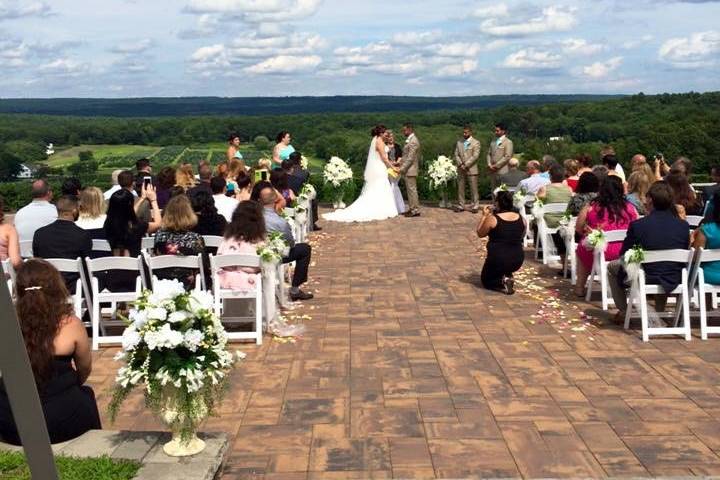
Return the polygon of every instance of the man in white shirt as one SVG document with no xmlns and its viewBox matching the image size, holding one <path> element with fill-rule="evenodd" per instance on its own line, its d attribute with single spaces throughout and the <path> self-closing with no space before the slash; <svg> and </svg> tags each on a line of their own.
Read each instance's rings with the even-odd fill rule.
<svg viewBox="0 0 720 480">
<path fill-rule="evenodd" d="M 518 189 L 530 194 L 535 194 L 544 186 L 550 184 L 550 179 L 543 176 L 540 170 L 540 163 L 536 160 L 530 160 L 527 164 L 526 169 L 529 177 L 519 182 Z"/>
<path fill-rule="evenodd" d="M 114 171 L 113 171 L 111 176 L 112 182 L 112 187 L 105 192 L 104 193 L 104 197 L 107 202 L 113 194 L 123 188 L 119 183 L 119 177 L 121 173 L 126 170 L 119 169 Z M 137 197 L 137 194 L 134 189 L 130 188 L 133 195 Z M 134 181 L 134 175 L 133 177 L 133 183 Z"/>
<path fill-rule="evenodd" d="M 55 206 L 49 202 L 52 200 L 52 191 L 50 186 L 45 180 L 41 179 L 33 182 L 31 192 L 32 202 L 19 210 L 14 217 L 14 224 L 19 236 L 19 241 L 32 241 L 36 230 L 57 221 L 57 210 Z"/>
<path fill-rule="evenodd" d="M 224 178 L 220 177 L 215 177 L 211 179 L 210 185 L 215 203 L 215 206 L 220 214 L 226 219 L 229 224 L 232 220 L 232 216 L 239 202 L 233 197 L 228 197 L 225 195 L 226 191 L 226 182 Z"/>
</svg>

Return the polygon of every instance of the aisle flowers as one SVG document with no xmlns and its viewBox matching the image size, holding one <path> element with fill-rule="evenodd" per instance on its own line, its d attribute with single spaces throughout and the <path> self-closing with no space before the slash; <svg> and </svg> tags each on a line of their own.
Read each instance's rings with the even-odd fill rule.
<svg viewBox="0 0 720 480">
<path fill-rule="evenodd" d="M 538 198 L 534 201 L 534 202 L 532 206 L 531 213 L 534 218 L 538 221 L 540 221 L 541 217 L 543 217 L 544 213 L 544 203 L 542 199 Z"/>
<path fill-rule="evenodd" d="M 302 154 L 300 161 L 300 165 L 301 169 L 306 170 L 308 170 L 309 162 L 307 158 L 303 155 Z"/>
<path fill-rule="evenodd" d="M 524 209 L 525 207 L 526 198 L 526 194 L 522 189 L 518 189 L 513 196 L 513 205 L 519 210 Z"/>
<path fill-rule="evenodd" d="M 323 176 L 325 183 L 331 185 L 335 195 L 334 208 L 344 208 L 343 198 L 349 183 L 352 181 L 353 175 L 352 170 L 346 162 L 338 157 L 334 156 L 330 160 L 324 167 Z"/>
<path fill-rule="evenodd" d="M 431 163 L 428 170 L 431 186 L 433 189 L 440 190 L 442 199 L 441 197 L 440 207 L 443 208 L 449 205 L 447 201 L 447 185 L 449 181 L 455 179 L 457 176 L 457 168 L 453 161 L 444 155 L 440 155 L 436 160 Z"/>
<path fill-rule="evenodd" d="M 172 431 L 172 441 L 164 446 L 165 453 L 174 456 L 192 455 L 204 449 L 204 442 L 196 437 L 198 425 L 208 416 L 213 415 L 226 390 L 227 378 L 237 358 L 227 349 L 227 335 L 219 319 L 213 312 L 213 299 L 211 293 L 196 291 L 187 293 L 182 284 L 175 280 L 155 280 L 153 291 L 146 290 L 138 298 L 129 314 L 127 327 L 122 336 L 122 350 L 115 358 L 126 364 L 118 370 L 109 411 L 111 420 L 115 419 L 122 404 L 136 387 L 143 384 L 146 404 Z M 238 357 L 244 358 L 244 354 L 238 353 Z"/>
<path fill-rule="evenodd" d="M 584 245 L 587 250 L 592 250 L 597 253 L 605 250 L 608 244 L 607 239 L 604 233 L 601 229 L 593 229 L 586 237 L 583 242 Z"/>
<path fill-rule="evenodd" d="M 645 259 L 645 251 L 641 246 L 636 245 L 624 253 L 623 260 L 624 265 L 628 279 L 632 284 L 639 276 L 640 266 Z"/>
</svg>

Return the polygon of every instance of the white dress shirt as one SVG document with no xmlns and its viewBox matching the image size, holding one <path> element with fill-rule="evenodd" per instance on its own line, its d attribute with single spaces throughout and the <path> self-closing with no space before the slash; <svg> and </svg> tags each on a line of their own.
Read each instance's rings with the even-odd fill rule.
<svg viewBox="0 0 720 480">
<path fill-rule="evenodd" d="M 230 223 L 232 219 L 232 216 L 239 203 L 234 197 L 228 197 L 224 194 L 215 194 L 213 196 L 218 213 L 225 217 L 228 223 Z"/>
<path fill-rule="evenodd" d="M 36 230 L 52 223 L 57 219 L 57 210 L 55 206 L 49 202 L 44 200 L 35 200 L 19 210 L 14 217 L 14 224 L 17 230 L 19 237 L 19 241 L 32 241 Z"/>
</svg>

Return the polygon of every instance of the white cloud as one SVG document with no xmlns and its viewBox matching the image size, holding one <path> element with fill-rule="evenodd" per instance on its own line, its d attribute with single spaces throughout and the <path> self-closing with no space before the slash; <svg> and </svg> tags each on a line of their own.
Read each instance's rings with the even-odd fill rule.
<svg viewBox="0 0 720 480">
<path fill-rule="evenodd" d="M 437 55 L 451 57 L 473 57 L 484 51 L 485 51 L 486 46 L 482 44 L 473 42 L 474 43 L 452 42 L 454 43 L 437 44 L 430 47 Z"/>
<path fill-rule="evenodd" d="M 525 48 L 508 55 L 502 63 L 502 66 L 509 68 L 528 69 L 546 69 L 559 67 L 562 59 L 560 55 L 548 51 L 538 50 L 531 48 Z"/>
<path fill-rule="evenodd" d="M 618 69 L 622 63 L 624 57 L 618 56 L 610 59 L 604 62 L 596 62 L 590 65 L 583 67 L 582 70 L 583 75 L 595 79 L 601 79 L 606 77 L 611 73 Z"/>
<path fill-rule="evenodd" d="M 189 13 L 202 14 L 219 14 L 239 17 L 246 21 L 254 23 L 267 22 L 291 21 L 301 19 L 315 14 L 323 0 L 191 0 L 184 10 Z"/>
<path fill-rule="evenodd" d="M 439 31 L 427 31 L 425 32 L 404 32 L 395 34 L 392 38 L 392 44 L 406 46 L 425 45 L 437 41 L 442 37 L 442 33 Z"/>
<path fill-rule="evenodd" d="M 436 76 L 441 77 L 456 77 L 465 75 L 476 71 L 478 67 L 478 62 L 475 60 L 463 60 L 462 62 L 455 64 L 446 65 L 442 67 L 436 72 Z"/>
<path fill-rule="evenodd" d="M 109 50 L 114 53 L 127 54 L 135 54 L 142 53 L 150 49 L 154 44 L 154 40 L 147 38 L 142 39 L 124 42 L 117 45 Z"/>
<path fill-rule="evenodd" d="M 651 41 L 654 39 L 654 36 L 650 34 L 646 34 L 637 39 L 626 41 L 622 44 L 622 48 L 629 50 L 638 47 Z"/>
<path fill-rule="evenodd" d="M 322 61 L 321 57 L 316 55 L 304 56 L 299 56 L 279 55 L 245 68 L 245 72 L 257 74 L 291 73 L 311 70 L 317 67 Z"/>
<path fill-rule="evenodd" d="M 550 32 L 566 31 L 572 29 L 577 23 L 577 19 L 575 15 L 575 8 L 571 7 L 555 6 L 549 6 L 542 9 L 542 12 L 537 16 L 520 22 L 505 21 L 498 18 L 491 18 L 486 20 L 481 23 L 480 28 L 482 32 L 492 36 L 515 37 L 532 35 Z"/>
<path fill-rule="evenodd" d="M 508 6 L 504 3 L 500 3 L 498 4 L 494 4 L 481 6 L 477 8 L 473 11 L 472 15 L 479 18 L 490 18 L 507 17 L 510 13 Z"/>
<path fill-rule="evenodd" d="M 659 55 L 660 59 L 677 67 L 686 68 L 693 68 L 716 63 L 720 52 L 720 31 L 711 30 L 692 34 L 690 37 L 684 37 L 672 38 L 663 43 L 659 50 Z"/>
<path fill-rule="evenodd" d="M 562 51 L 566 54 L 571 55 L 580 55 L 585 56 L 597 54 L 605 49 L 605 46 L 601 44 L 590 44 L 585 39 L 571 38 L 562 41 L 561 44 Z"/>
<path fill-rule="evenodd" d="M 90 65 L 86 63 L 73 59 L 67 58 L 59 58 L 51 62 L 43 64 L 38 67 L 38 71 L 44 74 L 61 76 L 74 77 L 80 76 L 89 73 L 90 69 Z"/>
<path fill-rule="evenodd" d="M 43 17 L 48 16 L 52 14 L 52 10 L 49 4 L 44 2 L 31 2 L 27 3 L 10 0 L 0 0 L 0 20 L 8 20 L 34 16 Z"/>
</svg>

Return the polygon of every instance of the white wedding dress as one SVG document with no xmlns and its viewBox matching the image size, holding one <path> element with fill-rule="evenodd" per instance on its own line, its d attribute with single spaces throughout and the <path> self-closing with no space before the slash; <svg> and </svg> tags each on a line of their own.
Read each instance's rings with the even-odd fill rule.
<svg viewBox="0 0 720 480">
<path fill-rule="evenodd" d="M 397 216 L 398 212 L 392 187 L 387 174 L 387 168 L 376 149 L 377 138 L 373 138 L 370 147 L 364 175 L 365 182 L 360 196 L 347 208 L 322 215 L 325 220 L 344 222 L 363 222 L 388 219 Z"/>
</svg>

